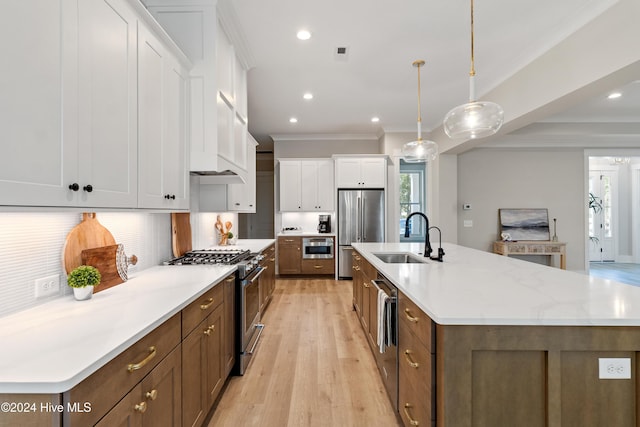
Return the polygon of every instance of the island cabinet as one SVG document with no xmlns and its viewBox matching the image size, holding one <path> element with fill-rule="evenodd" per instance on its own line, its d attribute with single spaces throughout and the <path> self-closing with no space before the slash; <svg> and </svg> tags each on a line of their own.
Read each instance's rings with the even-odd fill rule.
<svg viewBox="0 0 640 427">
<path fill-rule="evenodd" d="M 435 423 L 435 384 L 434 380 L 435 358 L 435 325 L 429 317 L 401 292 L 398 292 L 398 403 L 400 416 L 405 426 L 429 426 Z"/>
<path fill-rule="evenodd" d="M 69 426 L 92 426 L 102 419 L 100 426 L 122 425 L 127 419 L 127 425 L 158 426 L 158 420 L 168 420 L 175 425 L 180 424 L 182 382 L 181 377 L 180 340 L 181 342 L 181 314 L 176 314 L 123 352 L 69 391 L 63 394 L 63 403 L 65 408 L 73 407 L 84 408 L 85 402 L 91 406 L 89 411 L 79 410 L 66 410 L 63 415 L 63 424 Z"/>
<path fill-rule="evenodd" d="M 378 358 L 377 339 L 377 298 L 378 294 L 376 288 L 371 281 L 377 278 L 377 272 L 375 268 L 360 255 L 355 251 L 353 251 L 353 278 L 354 308 L 355 308 L 373 354 Z"/>
<path fill-rule="evenodd" d="M 281 275 L 301 274 L 301 257 L 302 259 L 301 245 L 302 241 L 300 236 L 280 236 L 277 241 L 278 249 L 278 273 Z"/>
</svg>

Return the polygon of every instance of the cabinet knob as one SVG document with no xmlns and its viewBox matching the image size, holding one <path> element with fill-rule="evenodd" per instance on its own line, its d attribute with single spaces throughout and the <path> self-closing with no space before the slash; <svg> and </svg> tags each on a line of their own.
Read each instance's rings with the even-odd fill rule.
<svg viewBox="0 0 640 427">
<path fill-rule="evenodd" d="M 176 196 L 175 195 L 171 195 L 171 199 L 174 200 L 176 199 Z"/>
<path fill-rule="evenodd" d="M 236 202 L 235 205 L 236 206 L 240 206 L 240 203 Z"/>
<path fill-rule="evenodd" d="M 85 186 L 84 185 L 83 190 L 89 193 L 90 193 L 94 190 L 93 189 L 92 185 L 89 184 Z"/>
<path fill-rule="evenodd" d="M 73 183 L 68 186 L 69 189 L 73 191 L 78 191 L 80 187 L 79 186 L 77 183 Z"/>
<path fill-rule="evenodd" d="M 140 403 L 135 405 L 134 410 L 137 412 L 141 413 L 145 413 L 147 409 L 147 403 L 145 402 L 140 402 Z"/>
<path fill-rule="evenodd" d="M 175 200 L 176 196 L 174 195 L 167 194 L 163 197 L 168 200 L 171 200 L 169 199 L 174 200 Z"/>
<path fill-rule="evenodd" d="M 151 401 L 156 400 L 158 393 L 156 389 L 153 389 L 147 392 L 146 391 L 145 397 L 148 399 L 153 400 Z"/>
</svg>

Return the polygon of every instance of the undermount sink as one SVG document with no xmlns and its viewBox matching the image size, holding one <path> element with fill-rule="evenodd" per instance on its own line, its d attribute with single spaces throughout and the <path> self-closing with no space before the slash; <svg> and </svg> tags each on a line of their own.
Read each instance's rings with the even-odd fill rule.
<svg viewBox="0 0 640 427">
<path fill-rule="evenodd" d="M 394 264 L 403 263 L 427 263 L 428 258 L 421 257 L 412 253 L 403 252 L 397 253 L 374 253 L 372 254 L 385 263 L 396 263 Z"/>
</svg>

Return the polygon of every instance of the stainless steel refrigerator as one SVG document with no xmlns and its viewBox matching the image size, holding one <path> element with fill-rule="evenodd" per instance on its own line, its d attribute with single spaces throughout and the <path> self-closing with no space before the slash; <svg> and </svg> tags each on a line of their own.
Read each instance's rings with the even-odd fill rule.
<svg viewBox="0 0 640 427">
<path fill-rule="evenodd" d="M 338 278 L 352 278 L 352 243 L 361 242 L 384 242 L 385 206 L 384 190 L 338 190 L 338 244 L 339 248 L 338 267 Z"/>
</svg>

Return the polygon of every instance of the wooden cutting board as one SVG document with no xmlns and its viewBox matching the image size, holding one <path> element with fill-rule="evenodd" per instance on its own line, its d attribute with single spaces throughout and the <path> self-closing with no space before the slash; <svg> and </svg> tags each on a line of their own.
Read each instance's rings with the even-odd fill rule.
<svg viewBox="0 0 640 427">
<path fill-rule="evenodd" d="M 69 233 L 66 238 L 63 250 L 63 262 L 67 275 L 75 268 L 82 265 L 82 250 L 106 246 L 115 245 L 116 242 L 112 234 L 103 226 L 97 221 L 95 213 L 83 213 L 81 223 L 75 226 Z"/>
<path fill-rule="evenodd" d="M 172 248 L 174 257 L 180 257 L 185 253 L 192 250 L 192 238 L 190 220 L 190 213 L 171 213 L 172 235 Z"/>
<path fill-rule="evenodd" d="M 117 244 L 97 248 L 82 250 L 82 264 L 96 267 L 101 272 L 101 281 L 99 286 L 94 287 L 94 293 L 96 293 L 125 282 L 127 278 L 129 264 L 135 265 L 138 258 L 134 255 L 129 258 L 126 257 L 123 244 Z"/>
</svg>

